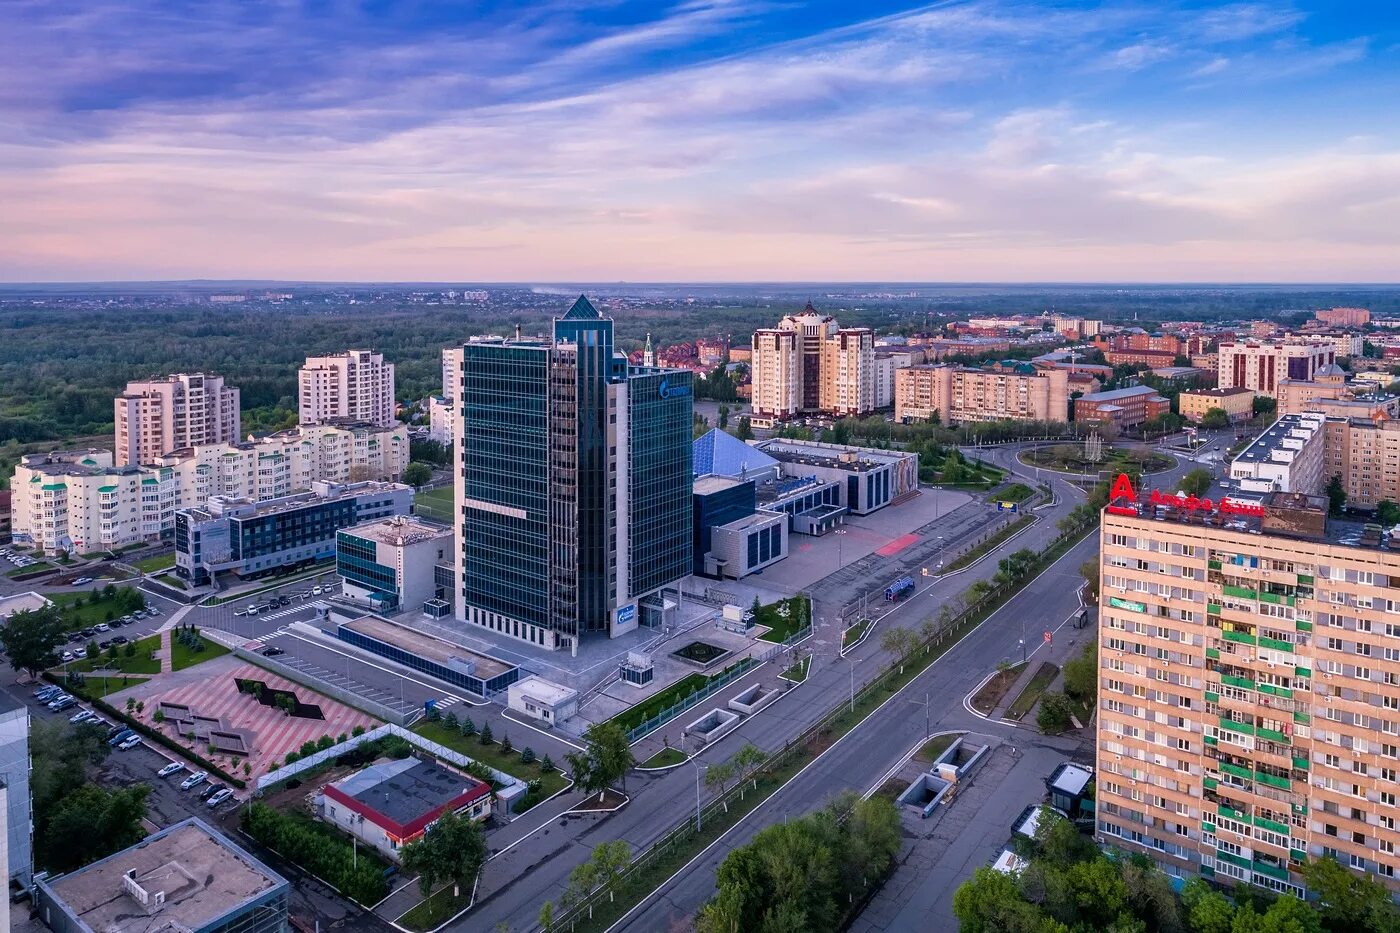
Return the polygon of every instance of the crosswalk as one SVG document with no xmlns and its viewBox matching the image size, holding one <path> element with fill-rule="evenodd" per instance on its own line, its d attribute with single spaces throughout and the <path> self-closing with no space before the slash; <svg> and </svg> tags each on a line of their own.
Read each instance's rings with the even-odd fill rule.
<svg viewBox="0 0 1400 933">
<path fill-rule="evenodd" d="M 253 638 L 252 641 L 264 644 L 282 634 L 288 630 L 289 626 L 284 625 L 274 630 Z"/>
<path fill-rule="evenodd" d="M 261 612 L 257 615 L 248 618 L 259 621 L 270 621 L 308 610 L 319 610 L 326 607 L 325 603 L 319 600 L 308 604 L 296 604 L 271 611 Z"/>
</svg>

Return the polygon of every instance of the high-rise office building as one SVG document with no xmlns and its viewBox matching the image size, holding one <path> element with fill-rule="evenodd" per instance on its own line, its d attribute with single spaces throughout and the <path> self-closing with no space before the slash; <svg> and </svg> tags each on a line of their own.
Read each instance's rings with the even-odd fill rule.
<svg viewBox="0 0 1400 933">
<path fill-rule="evenodd" d="M 752 406 L 754 423 L 763 426 L 809 413 L 841 416 L 866 414 L 875 409 L 874 334 L 869 328 L 840 328 L 834 317 L 820 314 L 809 303 L 800 314 L 784 317 L 776 328 L 755 331 L 752 352 Z"/>
<path fill-rule="evenodd" d="M 114 400 L 116 464 L 134 466 L 149 463 L 169 451 L 184 447 L 237 441 L 240 431 L 240 394 L 237 388 L 226 386 L 222 377 L 198 373 L 180 373 L 158 380 L 130 382 L 123 393 Z"/>
<path fill-rule="evenodd" d="M 395 422 L 395 369 L 393 363 L 386 363 L 381 354 L 366 350 L 350 350 L 342 354 L 320 357 L 308 357 L 299 371 L 299 420 L 302 425 L 312 425 L 334 420 L 365 422 L 379 426 L 389 426 Z"/>
<path fill-rule="evenodd" d="M 545 338 L 474 338 L 463 347 L 461 410 L 456 425 L 456 502 L 460 525 L 457 575 L 462 599 L 456 602 L 458 619 L 551 649 L 577 647 L 577 639 L 591 632 L 617 635 L 660 620 L 666 605 L 659 592 L 690 573 L 691 377 L 688 371 L 633 367 L 614 349 L 613 324 L 581 296 Z"/>
<path fill-rule="evenodd" d="M 1202 874 L 1224 883 L 1251 883 L 1282 892 L 1305 894 L 1298 868 L 1306 861 L 1330 855 L 1346 866 L 1375 875 L 1399 893 L 1395 878 L 1400 760 L 1400 540 L 1364 532 L 1353 538 L 1329 522 L 1326 498 L 1282 492 L 1267 495 L 1260 506 L 1167 497 L 1144 498 L 1121 480 L 1101 522 L 1097 835 L 1100 841 L 1147 856 L 1175 877 Z"/>
</svg>

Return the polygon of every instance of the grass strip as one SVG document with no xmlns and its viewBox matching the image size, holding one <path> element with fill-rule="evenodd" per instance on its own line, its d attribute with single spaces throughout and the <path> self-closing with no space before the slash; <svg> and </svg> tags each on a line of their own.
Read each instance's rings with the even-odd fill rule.
<svg viewBox="0 0 1400 933">
<path fill-rule="evenodd" d="M 203 650 L 197 651 L 193 650 L 178 638 L 177 633 L 173 633 L 171 638 L 172 662 L 172 671 L 178 671 L 229 653 L 230 649 L 210 639 L 200 637 Z"/>
<path fill-rule="evenodd" d="M 943 572 L 948 573 L 965 568 L 998 547 L 1013 535 L 1034 521 L 1036 517 L 1029 515 L 1024 515 L 1014 521 L 1009 525 L 967 553 L 950 563 Z"/>
<path fill-rule="evenodd" d="M 662 768 L 677 765 L 687 760 L 687 755 L 673 748 L 665 747 L 639 766 L 643 768 Z"/>
<path fill-rule="evenodd" d="M 935 737 L 924 744 L 914 756 L 916 760 L 927 762 L 933 762 L 951 746 L 953 742 L 966 733 L 954 732 Z"/>
<path fill-rule="evenodd" d="M 860 639 L 871 624 L 871 620 L 867 619 L 862 619 L 845 630 L 843 634 L 843 640 L 842 645 L 843 649 L 848 648 Z"/>
<path fill-rule="evenodd" d="M 522 763 L 520 755 L 524 748 L 505 752 L 499 742 L 503 736 L 496 736 L 492 744 L 483 745 L 478 735 L 466 736 L 441 720 L 433 721 L 422 720 L 412 726 L 412 731 L 426 738 L 527 783 L 536 780 L 541 781 L 541 799 L 549 797 L 566 786 L 569 782 L 557 769 L 543 770 L 539 761 L 529 764 Z"/>
<path fill-rule="evenodd" d="M 797 684 L 804 682 L 810 669 L 811 656 L 809 655 L 802 658 L 779 675 Z"/>
<path fill-rule="evenodd" d="M 457 896 L 453 895 L 454 884 L 448 883 L 420 902 L 397 920 L 397 924 L 416 933 L 426 933 L 436 928 L 469 906 L 472 898 L 471 885 L 463 886 Z"/>
<path fill-rule="evenodd" d="M 1059 667 L 1051 662 L 1041 662 L 1031 680 L 1011 704 L 1004 718 L 1016 721 L 1021 721 L 1039 699 L 1059 672 Z"/>
<path fill-rule="evenodd" d="M 133 566 L 144 573 L 152 573 L 169 569 L 174 567 L 176 562 L 175 554 L 170 554 L 149 557 L 133 562 Z"/>
</svg>

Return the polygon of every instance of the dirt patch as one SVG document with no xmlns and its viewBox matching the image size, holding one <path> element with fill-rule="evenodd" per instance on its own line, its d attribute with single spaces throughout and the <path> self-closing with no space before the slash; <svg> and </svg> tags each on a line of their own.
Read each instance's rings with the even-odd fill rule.
<svg viewBox="0 0 1400 933">
<path fill-rule="evenodd" d="M 808 738 L 804 744 L 805 750 L 813 757 L 819 755 L 829 748 L 834 742 L 832 731 L 828 729 L 824 729 Z"/>
<path fill-rule="evenodd" d="M 875 792 L 873 796 L 886 799 L 893 803 L 898 797 L 909 785 L 910 781 L 900 778 L 895 777 L 885 781 Z"/>
<path fill-rule="evenodd" d="M 997 672 L 977 692 L 973 697 L 971 703 L 974 709 L 984 715 L 990 715 L 1016 682 L 1026 664 L 1020 664 Z"/>
<path fill-rule="evenodd" d="M 604 791 L 601 801 L 598 796 L 590 793 L 584 800 L 575 806 L 573 810 L 584 811 L 594 810 L 603 811 L 615 810 L 626 802 L 627 798 L 620 793 L 611 789 Z"/>
</svg>

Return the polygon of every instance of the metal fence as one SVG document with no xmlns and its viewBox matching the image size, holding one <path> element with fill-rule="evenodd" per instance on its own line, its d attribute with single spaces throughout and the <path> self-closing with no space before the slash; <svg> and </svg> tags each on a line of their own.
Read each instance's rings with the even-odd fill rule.
<svg viewBox="0 0 1400 933">
<path fill-rule="evenodd" d="M 814 723 L 773 751 L 742 780 L 702 806 L 699 821 L 701 829 L 697 832 L 695 812 L 690 811 L 659 839 L 640 853 L 621 875 L 613 890 L 621 890 L 636 876 L 691 842 L 704 827 L 728 812 L 728 808 L 752 791 L 752 783 L 781 768 L 803 752 L 807 742 L 833 730 L 840 718 L 849 714 L 852 707 L 887 689 L 912 658 L 963 636 L 962 627 L 980 613 L 990 614 L 1020 588 L 1014 586 L 993 588 L 975 603 L 943 620 L 909 656 L 894 661 L 855 693 L 853 700 L 844 698 L 835 703 Z M 605 887 L 576 900 L 568 901 L 553 920 L 552 929 L 573 931 L 577 925 L 591 920 L 595 909 L 611 902 L 612 896 Z M 1085 529 L 1080 527 L 1057 537 L 1038 554 L 1038 564 L 1017 582 L 1024 582 L 1059 558 L 1054 552 L 1063 545 L 1074 545 Z"/>
<path fill-rule="evenodd" d="M 687 710 L 697 705 L 718 691 L 763 662 L 751 656 L 739 660 L 719 674 L 698 691 L 678 701 L 627 732 L 628 744 L 638 741 Z"/>
</svg>

